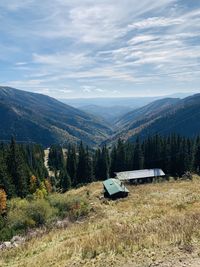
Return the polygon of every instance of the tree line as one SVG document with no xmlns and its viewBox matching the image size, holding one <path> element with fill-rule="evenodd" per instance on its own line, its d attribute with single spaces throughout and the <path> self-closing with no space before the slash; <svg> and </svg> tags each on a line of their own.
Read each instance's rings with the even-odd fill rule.
<svg viewBox="0 0 200 267">
<path fill-rule="evenodd" d="M 99 148 L 94 151 L 83 145 L 82 142 L 78 147 L 69 145 L 66 156 L 67 158 L 65 161 L 63 154 L 62 147 L 58 146 L 53 146 L 50 148 L 49 161 L 50 168 L 56 172 L 60 171 L 58 176 L 56 185 L 64 191 L 68 190 L 69 188 L 99 180 L 104 180 L 110 177 L 114 177 L 116 172 L 135 170 L 147 168 L 162 168 L 164 172 L 168 175 L 176 177 L 180 177 L 187 172 L 200 172 L 200 137 L 194 138 L 192 139 L 173 134 L 168 137 L 165 137 L 158 135 L 150 137 L 145 140 L 140 140 L 138 137 L 135 142 L 123 142 L 120 138 L 117 143 L 117 144 L 112 147 L 108 147 L 105 145 L 101 148 Z"/>
<path fill-rule="evenodd" d="M 104 146 L 100 148 L 93 150 L 81 143 L 78 146 L 74 145 L 69 145 L 63 152 L 63 148 L 57 144 L 50 147 L 49 160 L 49 167 L 56 175 L 52 177 L 48 177 L 48 173 L 44 164 L 44 153 L 43 149 L 40 145 L 32 144 L 17 144 L 13 138 L 10 144 L 0 144 L 0 193 L 1 203 L 5 202 L 5 195 L 9 198 L 14 197 L 19 197 L 23 198 L 29 195 L 35 195 L 41 199 L 50 192 L 54 191 L 65 192 L 70 188 L 75 187 L 95 181 L 104 180 L 110 177 L 114 177 L 116 172 L 134 170 L 146 168 L 162 168 L 165 173 L 174 177 L 180 177 L 187 171 L 200 173 L 200 137 L 192 139 L 173 134 L 168 137 L 158 135 L 142 140 L 138 139 L 134 142 L 124 142 L 119 138 L 117 144 L 111 147 Z M 2 211 L 5 205 L 2 204 Z"/>
</svg>

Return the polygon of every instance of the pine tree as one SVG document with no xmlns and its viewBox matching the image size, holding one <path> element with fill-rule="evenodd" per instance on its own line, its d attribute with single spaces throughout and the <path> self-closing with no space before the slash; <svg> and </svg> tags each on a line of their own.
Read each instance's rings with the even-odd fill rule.
<svg viewBox="0 0 200 267">
<path fill-rule="evenodd" d="M 77 175 L 77 184 L 81 184 L 86 182 L 86 176 L 85 178 L 86 168 L 86 154 L 85 149 L 82 142 L 81 142 L 79 147 L 78 158 Z"/>
<path fill-rule="evenodd" d="M 106 144 L 104 147 L 103 145 L 102 152 L 102 156 L 101 154 L 102 159 L 101 166 L 102 175 L 102 179 L 106 180 L 107 179 L 109 178 L 109 173 L 110 161 L 109 154 Z"/>
<path fill-rule="evenodd" d="M 69 175 L 65 169 L 62 169 L 60 172 L 60 186 L 63 192 L 65 192 L 71 188 L 71 179 Z"/>
<path fill-rule="evenodd" d="M 118 140 L 117 149 L 116 165 L 116 167 L 118 172 L 125 171 L 126 169 L 126 162 L 125 147 L 124 142 L 120 139 Z"/>
<path fill-rule="evenodd" d="M 95 155 L 93 160 L 94 168 L 95 178 L 96 180 L 100 180 L 102 179 L 101 174 L 101 162 L 102 156 L 101 151 L 99 148 L 95 151 Z"/>
<path fill-rule="evenodd" d="M 6 192 L 8 198 L 14 197 L 16 195 L 15 188 L 10 175 L 9 175 L 7 167 L 6 162 L 3 155 L 0 150 L 0 187 L 4 188 Z"/>
<path fill-rule="evenodd" d="M 194 168 L 197 173 L 200 173 L 200 144 L 197 143 L 197 145 L 195 149 L 194 162 Z"/>
<path fill-rule="evenodd" d="M 52 146 L 51 147 L 49 153 L 49 160 L 48 164 L 51 170 L 55 171 L 56 170 L 61 170 L 64 166 L 64 160 L 63 151 L 61 146 L 54 145 Z"/>
<path fill-rule="evenodd" d="M 17 196 L 21 197 L 25 197 L 28 193 L 28 178 L 27 167 L 23 159 L 22 151 L 20 149 L 16 144 L 16 143 L 13 137 L 10 145 L 10 149 L 8 159 L 8 168 L 11 175 L 16 192 Z"/>
<path fill-rule="evenodd" d="M 74 186 L 78 185 L 77 184 L 77 178 L 76 180 L 77 172 L 77 161 L 76 150 L 74 146 L 73 147 L 69 147 L 68 149 L 67 158 L 67 171 L 71 179 L 73 187 Z"/>
<path fill-rule="evenodd" d="M 114 146 L 111 152 L 111 158 L 110 173 L 110 177 L 114 177 L 115 176 L 115 172 L 117 172 L 117 150 L 116 146 Z"/>
<path fill-rule="evenodd" d="M 97 150 L 95 154 L 95 168 L 94 166 L 95 172 L 95 179 L 98 180 L 104 180 L 108 179 L 109 175 L 110 162 L 109 153 L 107 147 L 105 146 L 107 145 L 103 146 L 102 150 L 98 149 Z"/>
<path fill-rule="evenodd" d="M 133 164 L 133 168 L 134 170 L 138 170 L 143 169 L 144 159 L 143 153 L 140 141 L 139 142 L 139 137 L 138 139 L 137 137 L 134 151 Z"/>
<path fill-rule="evenodd" d="M 93 167 L 92 160 L 91 156 L 89 152 L 89 148 L 87 146 L 86 150 L 85 159 L 85 166 L 84 183 L 89 183 L 93 181 Z"/>
</svg>

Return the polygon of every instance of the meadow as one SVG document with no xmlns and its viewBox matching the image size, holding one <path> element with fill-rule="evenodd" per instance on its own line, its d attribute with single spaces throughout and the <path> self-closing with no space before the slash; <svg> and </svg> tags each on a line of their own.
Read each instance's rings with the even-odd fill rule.
<svg viewBox="0 0 200 267">
<path fill-rule="evenodd" d="M 160 265 L 158 264 L 169 257 L 174 258 L 180 255 L 187 258 L 194 253 L 198 257 L 200 253 L 199 245 L 200 241 L 200 177 L 194 175 L 192 181 L 175 181 L 172 179 L 168 182 L 159 183 L 136 186 L 128 186 L 130 193 L 128 198 L 111 201 L 102 198 L 102 183 L 98 182 L 76 189 L 71 190 L 64 195 L 68 199 L 77 199 L 84 198 L 89 208 L 89 212 L 77 217 L 76 220 L 69 220 L 69 224 L 65 227 L 60 229 L 53 228 L 43 232 L 40 236 L 34 237 L 21 246 L 7 250 L 1 251 L 0 258 L 0 266 L 25 267 L 29 266 L 33 267 L 66 266 L 128 266 L 139 266 L 143 267 L 150 266 L 174 266 L 172 265 Z"/>
</svg>

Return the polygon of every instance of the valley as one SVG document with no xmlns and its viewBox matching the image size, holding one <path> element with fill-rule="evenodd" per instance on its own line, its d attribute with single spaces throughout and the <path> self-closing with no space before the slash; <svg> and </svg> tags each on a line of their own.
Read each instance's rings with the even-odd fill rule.
<svg viewBox="0 0 200 267">
<path fill-rule="evenodd" d="M 174 133 L 190 137 L 194 137 L 199 133 L 200 113 L 200 94 L 183 98 L 169 98 L 158 99 L 152 98 L 114 99 L 100 100 L 69 100 L 68 102 L 77 107 L 72 107 L 57 100 L 44 95 L 36 94 L 11 88 L 0 87 L 0 115 L 2 119 L 0 127 L 0 140 L 9 140 L 12 135 L 19 141 L 40 143 L 46 147 L 52 144 L 60 144 L 65 146 L 69 143 L 79 143 L 80 140 L 91 147 L 96 147 L 102 144 L 115 144 L 119 138 L 125 141 L 134 141 L 138 135 L 142 139 L 156 134 L 167 135 Z M 85 105 L 91 103 L 91 101 L 95 102 L 91 105 Z"/>
<path fill-rule="evenodd" d="M 95 0 L 74 0 L 0 0 L 0 187 L 0 267 L 200 267 L 200 74 L 200 1 L 174 0 Z"/>
</svg>

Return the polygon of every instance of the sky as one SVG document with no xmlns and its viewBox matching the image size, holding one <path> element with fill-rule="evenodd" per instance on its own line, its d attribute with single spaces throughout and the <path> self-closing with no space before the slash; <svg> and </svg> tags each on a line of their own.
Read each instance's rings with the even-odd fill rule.
<svg viewBox="0 0 200 267">
<path fill-rule="evenodd" d="M 124 97 L 135 96 L 152 96 L 173 94 L 177 92 L 200 92 L 200 0 L 194 0 L 94 0 L 0 0 L 0 85 L 12 87 L 28 91 L 46 94 L 56 98 Z"/>
</svg>

